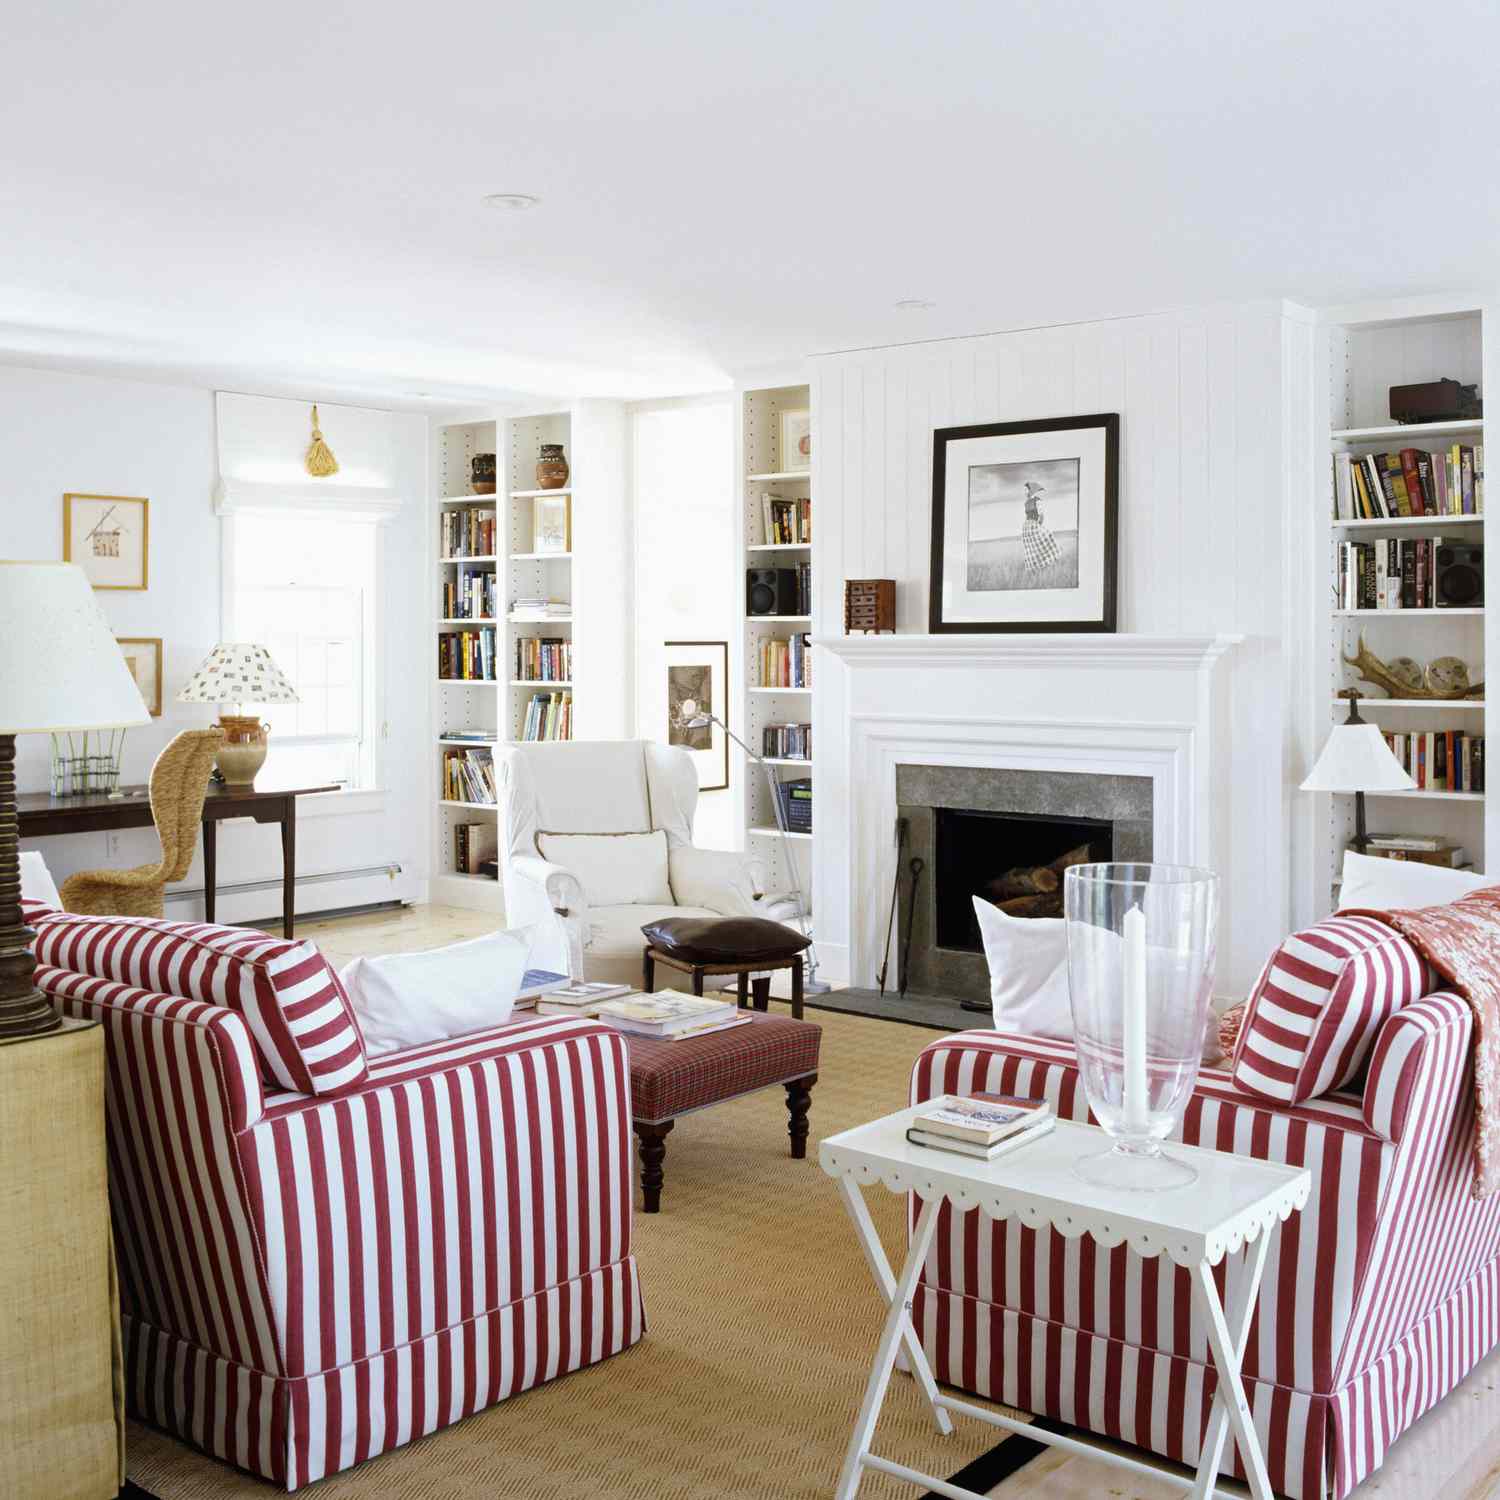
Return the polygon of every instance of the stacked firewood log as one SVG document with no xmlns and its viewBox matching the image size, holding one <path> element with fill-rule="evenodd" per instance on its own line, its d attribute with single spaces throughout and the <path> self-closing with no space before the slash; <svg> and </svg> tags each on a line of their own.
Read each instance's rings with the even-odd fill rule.
<svg viewBox="0 0 1500 1500">
<path fill-rule="evenodd" d="M 1064 870 L 1072 866 L 1090 862 L 1091 853 L 1089 844 L 1083 844 L 1067 852 L 1048 864 L 1012 868 L 986 884 L 981 893 L 1006 914 L 1017 917 L 1059 917 L 1063 915 L 1062 879 Z"/>
</svg>

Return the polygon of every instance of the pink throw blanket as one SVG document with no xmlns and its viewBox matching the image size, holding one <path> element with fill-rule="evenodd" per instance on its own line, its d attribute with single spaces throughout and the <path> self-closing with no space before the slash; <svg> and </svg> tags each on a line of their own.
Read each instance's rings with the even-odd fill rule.
<svg viewBox="0 0 1500 1500">
<path fill-rule="evenodd" d="M 1455 991 L 1469 1002 L 1474 1018 L 1473 1066 L 1476 1118 L 1473 1195 L 1481 1199 L 1500 1190 L 1500 887 L 1481 889 L 1449 904 L 1418 909 L 1386 911 L 1361 910 L 1356 914 L 1378 919 L 1404 936 Z"/>
</svg>

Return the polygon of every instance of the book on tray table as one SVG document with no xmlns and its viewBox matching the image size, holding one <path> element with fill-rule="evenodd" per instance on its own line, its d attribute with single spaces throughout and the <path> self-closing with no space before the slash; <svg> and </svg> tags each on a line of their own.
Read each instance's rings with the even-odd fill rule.
<svg viewBox="0 0 1500 1500">
<path fill-rule="evenodd" d="M 668 990 L 605 1001 L 594 1008 L 593 1015 L 629 1035 L 662 1040 L 674 1040 L 749 1023 L 750 1017 L 739 1012 L 736 1001 L 713 1000 Z"/>
<path fill-rule="evenodd" d="M 930 1101 L 926 1109 L 914 1118 L 905 1135 L 912 1144 L 985 1160 L 1003 1155 L 1052 1130 L 1057 1120 L 1047 1099 L 988 1093 L 981 1093 L 970 1097 L 949 1095 Z"/>
</svg>

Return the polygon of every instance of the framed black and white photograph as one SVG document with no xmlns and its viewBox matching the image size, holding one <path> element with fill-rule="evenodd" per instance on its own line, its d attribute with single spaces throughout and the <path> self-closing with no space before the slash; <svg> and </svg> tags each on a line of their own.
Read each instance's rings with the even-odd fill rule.
<svg viewBox="0 0 1500 1500">
<path fill-rule="evenodd" d="M 687 750 L 697 766 L 701 792 L 728 788 L 728 740 L 721 726 L 727 722 L 728 642 L 722 641 L 681 641 L 664 643 L 666 687 L 666 743 Z M 719 722 L 707 721 L 708 712 Z"/>
<path fill-rule="evenodd" d="M 934 436 L 932 538 L 929 628 L 932 633 L 1115 631 L 1116 595 L 1119 416 L 1108 414 L 936 429 Z"/>
</svg>

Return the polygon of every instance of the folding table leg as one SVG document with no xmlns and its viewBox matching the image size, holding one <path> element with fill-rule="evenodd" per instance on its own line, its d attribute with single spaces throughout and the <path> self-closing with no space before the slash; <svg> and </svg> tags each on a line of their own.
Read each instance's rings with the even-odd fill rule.
<svg viewBox="0 0 1500 1500">
<path fill-rule="evenodd" d="M 1233 1428 L 1254 1500 L 1274 1500 L 1259 1441 L 1252 1424 L 1241 1377 L 1241 1365 L 1273 1230 L 1264 1228 L 1248 1253 L 1247 1273 L 1233 1291 L 1227 1319 L 1209 1265 L 1201 1262 L 1193 1270 L 1194 1291 L 1204 1316 L 1218 1381 L 1191 1500 L 1201 1500 L 1213 1494 L 1228 1428 Z"/>
<path fill-rule="evenodd" d="M 862 1474 L 861 1459 L 867 1454 L 899 1349 L 904 1341 L 912 1366 L 931 1405 L 936 1394 L 930 1370 L 910 1322 L 909 1303 L 935 1230 L 940 1198 L 930 1198 L 924 1203 L 903 1270 L 889 1290 L 890 1303 L 876 1355 L 835 1494 L 835 1500 L 854 1500 Z M 858 1190 L 845 1179 L 839 1179 L 866 1254 L 884 1293 L 890 1267 Z M 941 1432 L 951 1432 L 951 1423 L 940 1407 L 931 1406 Z"/>
</svg>

